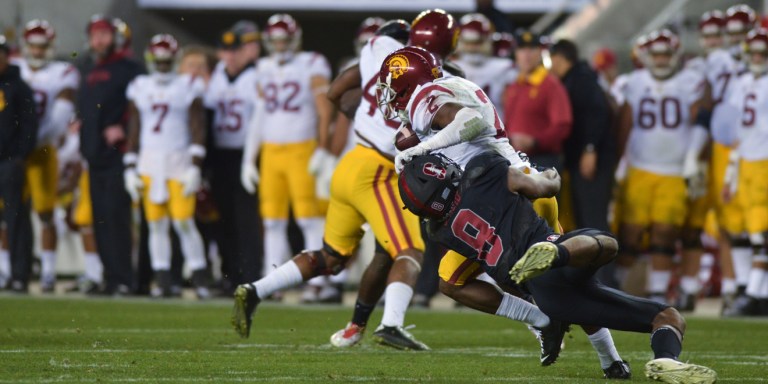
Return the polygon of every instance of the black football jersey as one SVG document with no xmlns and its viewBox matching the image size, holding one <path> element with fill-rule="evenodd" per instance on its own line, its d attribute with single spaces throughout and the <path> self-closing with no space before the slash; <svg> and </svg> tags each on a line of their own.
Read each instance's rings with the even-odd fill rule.
<svg viewBox="0 0 768 384">
<path fill-rule="evenodd" d="M 537 241 L 541 241 L 554 232 L 534 210 L 531 201 L 521 195 L 508 191 L 507 174 L 510 163 L 503 157 L 495 153 L 478 155 L 468 163 L 462 176 L 458 193 L 459 204 L 449 215 L 447 220 L 440 222 L 430 222 L 428 233 L 431 239 L 468 258 L 479 261 L 486 272 L 499 283 L 512 284 L 508 272 L 530 245 Z"/>
</svg>

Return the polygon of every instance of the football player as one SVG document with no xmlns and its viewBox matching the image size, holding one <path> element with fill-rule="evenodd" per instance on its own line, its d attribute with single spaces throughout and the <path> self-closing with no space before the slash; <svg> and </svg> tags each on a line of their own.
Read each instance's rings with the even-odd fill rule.
<svg viewBox="0 0 768 384">
<path fill-rule="evenodd" d="M 616 257 L 619 244 L 610 233 L 592 229 L 584 229 L 559 235 L 535 212 L 529 199 L 555 195 L 559 189 L 560 179 L 554 169 L 532 175 L 525 174 L 497 152 L 490 151 L 471 158 L 464 171 L 455 163 L 440 155 L 418 156 L 407 162 L 399 178 L 400 194 L 408 209 L 428 220 L 429 236 L 444 246 L 481 263 L 483 270 L 502 286 L 511 286 L 529 293 L 541 308 L 554 319 L 570 323 L 589 324 L 627 331 L 649 333 L 654 357 L 644 366 L 647 378 L 668 383 L 714 383 L 717 378 L 715 371 L 706 367 L 678 361 L 686 322 L 674 308 L 649 300 L 631 296 L 603 286 L 594 277 L 595 269 Z M 443 128 L 433 139 L 447 130 L 453 132 L 441 138 L 454 143 L 459 135 L 474 135 L 481 130 L 493 130 L 489 123 L 483 122 L 479 111 L 473 111 L 473 117 L 466 119 L 469 108 L 450 103 L 444 105 L 434 116 L 431 126 Z"/>
<path fill-rule="evenodd" d="M 628 80 L 625 90 L 625 102 L 620 111 L 620 131 L 630 133 L 626 146 L 627 178 L 622 193 L 621 237 L 623 246 L 616 268 L 617 281 L 623 281 L 639 250 L 644 232 L 648 231 L 650 240 L 651 269 L 648 280 L 649 296 L 664 304 L 671 275 L 675 245 L 687 215 L 689 190 L 685 182 L 700 173 L 698 159 L 707 139 L 707 130 L 693 124 L 696 108 L 703 94 L 703 77 L 692 69 L 680 69 L 680 49 L 678 36 L 668 30 L 664 29 L 652 33 L 641 48 L 641 59 L 645 61 L 647 70 L 635 71 Z"/>
<path fill-rule="evenodd" d="M 466 79 L 471 81 L 480 87 L 489 97 L 493 105 L 502 105 L 502 99 L 503 93 L 509 83 L 513 82 L 517 77 L 517 72 L 511 59 L 492 56 L 492 35 L 495 31 L 489 19 L 480 13 L 464 15 L 460 20 L 460 33 L 457 48 L 458 58 L 455 62 L 464 72 Z M 503 114 L 499 117 L 503 119 Z"/>
<path fill-rule="evenodd" d="M 145 54 L 151 74 L 139 76 L 130 83 L 126 92 L 129 103 L 129 135 L 126 154 L 123 159 L 126 166 L 125 175 L 125 185 L 134 202 L 142 201 L 149 230 L 149 247 L 151 264 L 159 290 L 157 296 L 172 297 L 170 224 L 178 235 L 185 260 L 192 271 L 192 279 L 198 298 L 206 298 L 210 296 L 207 288 L 206 264 L 202 240 L 194 221 L 195 195 L 200 186 L 201 178 L 200 166 L 205 156 L 204 137 L 205 139 L 203 96 L 206 87 L 202 78 L 177 74 L 174 67 L 179 45 L 173 36 L 166 34 L 153 36 Z"/>
<path fill-rule="evenodd" d="M 206 108 L 213 111 L 213 122 L 211 126 L 211 150 L 209 155 L 211 192 L 221 217 L 217 224 L 217 243 L 222 259 L 223 291 L 227 294 L 232 293 L 236 285 L 257 278 L 261 269 L 261 237 L 259 228 L 258 201 L 253 196 L 256 190 L 252 185 L 245 190 L 241 178 L 241 167 L 248 123 L 251 119 L 257 105 L 255 62 L 260 52 L 259 31 L 255 23 L 243 20 L 238 22 L 220 35 L 218 54 L 221 60 L 214 69 L 203 100 Z M 252 178 L 257 179 L 259 174 L 253 174 Z"/>
<path fill-rule="evenodd" d="M 55 283 L 56 243 L 56 230 L 53 219 L 53 213 L 57 200 L 58 170 L 56 149 L 74 115 L 74 97 L 80 81 L 78 72 L 71 64 L 52 60 L 54 52 L 55 31 L 46 20 L 34 19 L 26 24 L 23 36 L 23 50 L 24 58 L 18 61 L 22 77 L 34 91 L 40 125 L 37 140 L 37 148 L 27 159 L 27 181 L 32 200 L 32 205 L 42 224 L 41 237 L 41 287 L 43 292 L 54 292 Z"/>
<path fill-rule="evenodd" d="M 488 96 L 476 85 L 466 80 L 433 73 L 431 69 L 437 67 L 437 60 L 425 51 L 414 47 L 408 47 L 390 55 L 384 62 L 379 74 L 380 104 L 382 109 L 388 111 L 387 115 L 398 115 L 412 126 L 412 131 L 420 139 L 415 147 L 404 149 L 396 158 L 396 166 L 407 160 L 412 156 L 434 151 L 466 161 L 474 155 L 491 150 L 503 155 L 524 172 L 535 172 L 527 161 L 520 158 L 509 143 L 494 107 L 489 101 Z M 450 249 L 439 262 L 440 291 L 458 302 L 487 313 L 522 321 L 538 327 L 537 333 L 542 343 L 541 364 L 548 365 L 554 363 L 558 356 L 565 327 L 554 321 L 546 325 L 539 310 L 509 293 L 502 293 L 480 276 L 482 269 L 479 261 L 469 259 Z M 631 374 L 628 365 L 619 358 L 608 329 L 584 327 L 592 344 L 597 351 L 606 377 L 611 378 L 629 378 Z M 556 206 L 556 202 L 552 199 L 537 199 L 536 212 L 547 218 L 554 226 L 558 226 L 556 212 L 546 212 L 549 204 Z M 461 115 L 457 114 L 453 122 L 444 121 L 440 130 L 435 118 L 445 106 L 452 107 L 463 106 Z M 475 127 L 473 132 L 461 131 L 462 121 L 468 118 Z"/>
<path fill-rule="evenodd" d="M 768 30 L 761 28 L 748 32 L 744 45 L 744 57 L 747 61 L 748 72 L 738 78 L 730 95 L 728 102 L 740 115 L 734 149 L 731 153 L 725 176 L 726 189 L 724 190 L 725 200 L 735 199 L 742 209 L 744 223 L 753 251 L 751 268 L 749 273 L 745 296 L 739 298 L 727 315 L 768 315 L 768 253 L 766 249 L 766 236 L 768 236 L 768 151 L 766 147 L 768 143 L 768 75 Z"/>
<path fill-rule="evenodd" d="M 314 175 L 334 160 L 328 150 L 328 137 L 332 106 L 325 96 L 330 80 L 331 70 L 327 61 L 320 53 L 300 51 L 302 31 L 295 19 L 287 14 L 275 14 L 269 18 L 263 36 L 263 43 L 270 55 L 259 60 L 256 73 L 259 98 L 258 106 L 251 121 L 245 147 L 242 167 L 244 188 L 251 189 L 255 188 L 254 181 L 247 173 L 259 174 L 260 192 L 260 210 L 264 225 L 265 243 L 264 272 L 268 273 L 283 263 L 290 254 L 287 232 L 290 209 L 303 235 L 305 249 L 322 249 L 323 208 L 316 194 Z M 256 157 L 261 156 L 260 166 L 256 172 Z"/>
<path fill-rule="evenodd" d="M 717 220 L 721 230 L 719 245 L 724 277 L 722 289 L 723 299 L 723 314 L 729 315 L 738 313 L 732 305 L 737 296 L 743 296 L 748 281 L 752 255 L 751 245 L 744 224 L 745 216 L 735 195 L 727 201 L 723 199 L 723 192 L 726 183 L 724 178 L 731 154 L 736 144 L 737 123 L 741 117 L 742 111 L 731 107 L 728 101 L 739 75 L 747 70 L 745 63 L 740 58 L 742 51 L 740 46 L 748 30 L 754 26 L 756 21 L 755 12 L 746 5 L 731 6 L 726 12 L 724 24 L 724 47 L 712 50 L 707 56 L 707 78 L 711 113 L 710 128 L 713 141 L 712 152 L 710 193 L 714 202 Z"/>
<path fill-rule="evenodd" d="M 505 32 L 495 32 L 492 36 L 492 43 L 493 55 L 497 57 L 510 59 L 515 47 L 515 42 L 514 37 L 511 33 Z"/>
</svg>

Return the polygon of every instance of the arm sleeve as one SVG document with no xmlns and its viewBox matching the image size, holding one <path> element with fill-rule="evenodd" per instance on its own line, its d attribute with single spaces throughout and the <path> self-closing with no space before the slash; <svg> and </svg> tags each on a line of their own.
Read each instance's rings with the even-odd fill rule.
<svg viewBox="0 0 768 384">
<path fill-rule="evenodd" d="M 552 81 L 547 88 L 547 97 L 545 101 L 547 104 L 547 111 L 549 122 L 547 127 L 536 132 L 535 137 L 537 141 L 536 151 L 540 152 L 559 152 L 562 143 L 570 133 L 572 124 L 572 112 L 570 102 L 567 94 L 561 83 Z"/>
</svg>

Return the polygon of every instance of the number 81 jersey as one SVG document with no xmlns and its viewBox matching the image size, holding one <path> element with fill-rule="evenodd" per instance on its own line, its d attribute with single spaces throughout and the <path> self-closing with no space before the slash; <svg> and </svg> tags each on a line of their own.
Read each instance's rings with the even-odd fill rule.
<svg viewBox="0 0 768 384">
<path fill-rule="evenodd" d="M 157 75 L 142 75 L 133 80 L 129 85 L 126 92 L 128 99 L 133 102 L 139 112 L 141 129 L 140 138 L 140 150 L 147 150 L 168 152 L 186 150 L 190 143 L 189 124 L 189 109 L 195 99 L 202 97 L 205 90 L 205 84 L 201 78 L 184 74 L 174 76 L 169 80 L 161 80 Z"/>
<path fill-rule="evenodd" d="M 690 112 L 691 106 L 702 97 L 704 86 L 704 77 L 699 73 L 690 69 L 683 69 L 668 79 L 656 80 L 647 69 L 634 72 L 628 80 L 625 89 L 625 99 L 632 111 L 632 127 L 627 148 L 627 159 L 630 166 L 657 174 L 679 176 L 681 175 L 692 126 Z"/>
</svg>

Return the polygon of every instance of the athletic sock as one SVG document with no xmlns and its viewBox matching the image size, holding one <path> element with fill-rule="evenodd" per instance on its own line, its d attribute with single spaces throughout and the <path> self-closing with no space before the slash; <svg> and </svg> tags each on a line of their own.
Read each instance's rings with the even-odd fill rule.
<svg viewBox="0 0 768 384">
<path fill-rule="evenodd" d="M 382 325 L 387 327 L 398 326 L 403 326 L 405 314 L 410 303 L 413 293 L 413 289 L 408 285 L 404 283 L 395 281 L 387 285 L 385 292 L 385 298 L 384 313 L 381 322 Z"/>
<path fill-rule="evenodd" d="M 179 238 L 180 245 L 182 250 L 185 262 L 190 270 L 195 271 L 205 269 L 207 264 L 205 257 L 204 243 L 193 219 L 175 220 L 173 222 L 174 228 Z"/>
<path fill-rule="evenodd" d="M 670 326 L 662 326 L 654 331 L 651 336 L 651 347 L 654 353 L 654 359 L 665 358 L 677 359 L 681 352 L 682 348 L 681 340 L 678 332 Z"/>
<path fill-rule="evenodd" d="M 93 252 L 86 252 L 84 256 L 84 269 L 85 277 L 89 280 L 97 284 L 101 284 L 103 280 L 103 266 L 99 257 L 97 253 Z"/>
<path fill-rule="evenodd" d="M 148 244 L 151 266 L 153 271 L 165 271 L 170 270 L 171 264 L 171 257 L 172 249 L 169 231 L 170 227 L 170 220 L 167 218 L 162 218 L 148 223 L 149 234 L 148 239 Z"/>
<path fill-rule="evenodd" d="M 723 296 L 728 295 L 732 295 L 736 293 L 737 289 L 737 287 L 735 279 L 731 278 L 723 278 L 722 280 L 721 293 Z"/>
<path fill-rule="evenodd" d="M 753 252 L 750 247 L 734 247 L 732 250 L 732 260 L 736 282 L 740 286 L 746 286 L 748 282 L 749 278 Z"/>
<path fill-rule="evenodd" d="M 591 335 L 587 336 L 598 355 L 602 369 L 607 369 L 615 361 L 620 361 L 622 360 L 616 349 L 611 333 L 607 328 L 602 328 Z"/>
<path fill-rule="evenodd" d="M 358 299 L 355 304 L 352 320 L 352 324 L 353 323 L 361 327 L 365 327 L 372 313 L 375 308 L 375 304 L 366 304 L 362 302 Z"/>
<path fill-rule="evenodd" d="M 55 250 L 42 250 L 40 257 L 41 259 L 41 269 L 40 273 L 41 280 L 46 281 L 53 281 L 55 278 L 55 271 L 56 255 Z"/>
<path fill-rule="evenodd" d="M 9 280 L 11 275 L 10 258 L 9 251 L 5 249 L 0 249 L 0 280 Z M 0 281 L 4 286 L 5 281 Z"/>
<path fill-rule="evenodd" d="M 651 270 L 649 274 L 648 285 L 648 292 L 652 294 L 666 294 L 671 278 L 671 271 L 659 270 Z"/>
<path fill-rule="evenodd" d="M 514 320 L 520 321 L 533 326 L 541 328 L 549 325 L 550 321 L 549 317 L 545 314 L 536 306 L 520 298 L 505 292 L 503 295 L 502 300 L 495 314 L 501 317 L 505 317 Z"/>
<path fill-rule="evenodd" d="M 755 298 L 760 298 L 761 294 L 761 289 L 764 282 L 768 276 L 768 271 L 761 268 L 754 267 L 750 270 L 748 283 L 745 291 L 746 295 Z"/>
<path fill-rule="evenodd" d="M 695 295 L 699 293 L 701 285 L 697 277 L 693 276 L 682 276 L 680 283 L 680 287 L 683 293 L 689 295 Z"/>
<path fill-rule="evenodd" d="M 293 260 L 290 260 L 271 272 L 270 272 L 264 277 L 256 282 L 252 283 L 256 290 L 257 296 L 263 299 L 280 290 L 298 285 L 303 279 L 301 271 Z"/>
<path fill-rule="evenodd" d="M 555 260 L 552 265 L 552 268 L 555 268 L 567 266 L 570 260 L 570 253 L 568 249 L 561 244 L 556 244 L 558 250 L 558 254 Z"/>
</svg>

